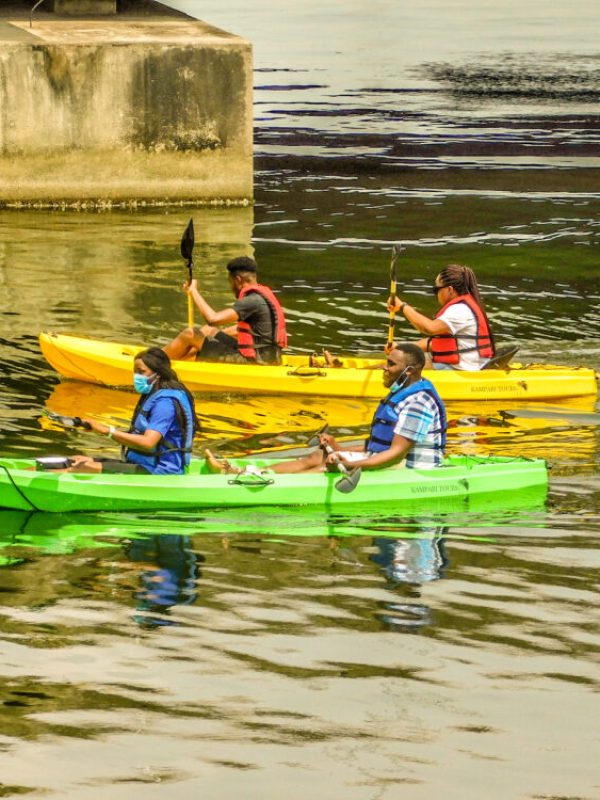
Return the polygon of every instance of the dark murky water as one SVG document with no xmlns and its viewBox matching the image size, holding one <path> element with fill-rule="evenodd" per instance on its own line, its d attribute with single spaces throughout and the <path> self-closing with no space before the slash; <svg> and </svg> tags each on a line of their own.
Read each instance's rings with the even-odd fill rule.
<svg viewBox="0 0 600 800">
<path fill-rule="evenodd" d="M 549 497 L 499 497 L 494 505 L 434 508 L 419 517 L 365 510 L 331 517 L 321 512 L 218 512 L 194 516 L 59 516 L 0 512 L 2 727 L 0 731 L 0 795 L 75 798 L 231 797 L 352 798 L 584 798 L 598 798 L 598 588 L 600 505 L 597 404 L 575 400 L 553 409 L 534 404 L 535 415 L 506 418 L 495 404 L 451 406 L 450 450 L 544 456 L 552 465 Z M 229 301 L 222 268 L 228 257 L 255 250 L 264 279 L 279 290 L 290 319 L 293 350 L 380 351 L 387 333 L 385 303 L 391 243 L 407 243 L 400 268 L 401 289 L 422 311 L 435 311 L 426 289 L 439 267 L 456 260 L 476 269 L 501 342 L 519 341 L 522 359 L 600 365 L 599 274 L 600 191 L 598 9 L 583 0 L 561 7 L 531 0 L 515 3 L 394 2 L 278 5 L 180 1 L 179 6 L 255 42 L 256 204 L 255 209 L 195 210 L 198 278 L 216 306 Z M 60 431 L 40 418 L 41 410 L 98 414 L 118 425 L 128 419 L 134 395 L 59 381 L 38 353 L 37 333 L 49 329 L 129 341 L 166 341 L 186 320 L 178 242 L 190 212 L 162 209 L 150 213 L 0 213 L 0 364 L 3 382 L 0 437 L 3 452 L 71 452 L 107 448 L 94 437 Z M 367 427 L 374 405 L 350 398 L 333 401 L 201 397 L 203 439 L 228 452 L 302 443 L 326 421 L 342 435 L 358 437 Z"/>
</svg>

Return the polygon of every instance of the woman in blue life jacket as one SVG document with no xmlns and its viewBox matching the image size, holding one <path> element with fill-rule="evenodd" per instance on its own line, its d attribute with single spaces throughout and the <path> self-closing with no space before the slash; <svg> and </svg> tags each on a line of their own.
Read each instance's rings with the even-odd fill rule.
<svg viewBox="0 0 600 800">
<path fill-rule="evenodd" d="M 152 347 L 137 354 L 134 359 L 133 385 L 140 397 L 133 413 L 130 430 L 123 431 L 92 419 L 82 419 L 95 432 L 109 437 L 122 447 L 123 459 L 102 459 L 79 455 L 72 457 L 72 465 L 65 471 L 90 473 L 163 474 L 183 474 L 190 458 L 194 434 L 199 428 L 191 394 L 179 380 L 171 365 L 170 359 L 161 348 Z"/>
<path fill-rule="evenodd" d="M 447 423 L 444 405 L 431 382 L 420 375 L 425 363 L 425 355 L 415 343 L 397 343 L 390 352 L 383 367 L 383 383 L 388 392 L 375 411 L 368 439 L 363 446 L 350 447 L 338 444 L 331 434 L 320 434 L 320 447 L 302 458 L 274 464 L 269 471 L 280 473 L 319 472 L 340 462 L 349 468 L 376 469 L 393 466 L 404 460 L 408 468 L 430 468 L 439 466 L 442 462 Z M 207 463 L 213 471 L 230 472 L 235 470 L 225 461 L 218 460 L 210 451 L 206 450 Z M 327 455 L 328 448 L 334 451 Z"/>
</svg>

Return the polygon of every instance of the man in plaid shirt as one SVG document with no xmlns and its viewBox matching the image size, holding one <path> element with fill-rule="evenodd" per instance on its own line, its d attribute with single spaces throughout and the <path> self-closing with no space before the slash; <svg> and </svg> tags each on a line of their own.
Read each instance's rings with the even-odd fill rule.
<svg viewBox="0 0 600 800">
<path fill-rule="evenodd" d="M 275 473 L 294 473 L 323 470 L 340 462 L 349 468 L 374 469 L 399 465 L 405 458 L 405 466 L 411 468 L 431 468 L 441 465 L 445 445 L 446 419 L 444 405 L 430 381 L 421 377 L 426 355 L 413 343 L 399 343 L 391 350 L 383 367 L 383 383 L 390 391 L 380 403 L 373 418 L 369 437 L 365 445 L 349 448 L 337 443 L 334 437 L 327 433 L 320 434 L 320 447 L 302 458 L 273 465 L 271 471 Z M 218 461 L 210 451 L 206 451 L 208 463 L 216 471 L 229 471 L 227 462 Z"/>
<path fill-rule="evenodd" d="M 326 464 L 340 461 L 349 467 L 370 469 L 399 464 L 404 458 L 407 468 L 431 468 L 441 465 L 445 445 L 446 417 L 444 405 L 432 384 L 420 375 L 425 363 L 424 352 L 413 343 L 398 343 L 388 355 L 383 369 L 384 375 L 383 382 L 389 393 L 380 403 L 374 416 L 369 437 L 363 449 L 345 449 L 337 444 L 333 437 L 329 436 L 327 443 L 335 451 L 327 457 Z"/>
</svg>

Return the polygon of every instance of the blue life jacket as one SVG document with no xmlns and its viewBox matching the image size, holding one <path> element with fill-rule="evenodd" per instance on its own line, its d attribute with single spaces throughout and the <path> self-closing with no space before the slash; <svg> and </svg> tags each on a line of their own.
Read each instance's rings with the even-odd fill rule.
<svg viewBox="0 0 600 800">
<path fill-rule="evenodd" d="M 149 428 L 148 419 L 152 409 L 159 399 L 168 398 L 174 400 L 175 414 L 181 430 L 183 447 L 178 447 L 175 442 L 170 442 L 164 436 L 153 451 L 145 453 L 130 448 L 126 450 L 126 461 L 141 465 L 154 474 L 163 454 L 168 453 L 181 452 L 183 456 L 183 462 L 185 467 L 189 466 L 195 429 L 194 422 L 194 412 L 187 395 L 182 389 L 160 389 L 148 395 L 132 422 L 130 432 L 142 435 Z"/>
<path fill-rule="evenodd" d="M 366 450 L 373 453 L 384 451 L 390 448 L 394 435 L 394 429 L 398 421 L 398 414 L 395 409 L 399 403 L 408 397 L 419 392 L 424 391 L 429 394 L 436 404 L 439 414 L 441 426 L 429 432 L 432 434 L 441 433 L 441 444 L 435 447 L 444 450 L 446 443 L 446 430 L 447 426 L 445 409 L 442 401 L 432 383 L 428 380 L 423 378 L 405 388 L 392 388 L 388 395 L 380 402 L 374 416 L 369 437 L 365 446 Z"/>
</svg>

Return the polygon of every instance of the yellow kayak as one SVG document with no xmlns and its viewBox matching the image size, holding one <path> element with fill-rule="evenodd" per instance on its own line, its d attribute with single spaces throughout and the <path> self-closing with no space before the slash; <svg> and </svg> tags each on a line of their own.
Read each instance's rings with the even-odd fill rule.
<svg viewBox="0 0 600 800">
<path fill-rule="evenodd" d="M 191 391 L 261 394 L 308 395 L 324 397 L 377 398 L 382 397 L 382 375 L 377 366 L 382 359 L 367 359 L 343 356 L 339 367 L 311 367 L 307 355 L 288 355 L 281 366 L 244 365 L 176 360 L 173 365 L 179 377 Z M 531 365 L 514 364 L 505 369 L 490 369 L 477 372 L 445 371 L 425 371 L 424 375 L 432 380 L 445 401 L 550 400 L 598 394 L 595 370 L 589 368 L 535 364 Z M 53 333 L 41 333 L 40 338 L 41 351 L 46 359 L 63 377 L 115 387 L 130 387 L 132 382 L 132 360 L 135 354 L 148 345 L 129 345 Z"/>
</svg>

